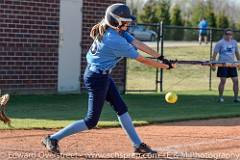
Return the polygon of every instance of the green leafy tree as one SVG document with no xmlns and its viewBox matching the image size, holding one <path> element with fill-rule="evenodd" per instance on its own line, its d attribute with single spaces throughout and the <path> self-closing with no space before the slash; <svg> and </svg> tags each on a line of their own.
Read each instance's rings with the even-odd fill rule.
<svg viewBox="0 0 240 160">
<path fill-rule="evenodd" d="M 223 13 L 225 12 L 222 12 L 218 14 L 217 19 L 217 28 L 228 28 L 230 24 L 230 23 L 227 16 Z M 218 40 L 222 37 L 223 33 L 222 31 L 219 31 L 215 32 L 213 39 L 216 40 Z"/>
<path fill-rule="evenodd" d="M 192 24 L 193 26 L 197 26 L 201 18 L 205 17 L 205 8 L 206 10 L 205 2 L 201 0 L 196 0 L 196 4 L 192 7 L 192 17 L 191 21 L 192 19 Z"/>
<path fill-rule="evenodd" d="M 171 25 L 175 25 L 182 26 L 183 25 L 183 21 L 181 15 L 181 10 L 179 5 L 177 3 L 173 8 L 171 14 Z"/>
<path fill-rule="evenodd" d="M 214 13 L 215 12 L 210 12 L 208 16 L 206 17 L 208 22 L 209 27 L 216 28 L 217 27 L 216 22 L 216 17 Z"/>
<path fill-rule="evenodd" d="M 170 6 L 170 0 L 148 0 L 144 6 L 142 12 L 139 16 L 139 22 L 142 23 L 158 23 L 162 20 L 165 25 L 169 25 L 170 23 L 170 12 L 169 14 Z M 153 30 L 157 31 L 157 27 L 156 27 L 151 26 L 147 28 L 149 28 Z"/>
<path fill-rule="evenodd" d="M 147 1 L 143 8 L 143 9 L 139 16 L 139 22 L 144 23 L 157 23 L 159 22 L 159 18 L 156 13 L 157 13 L 158 8 L 157 7 L 157 1 L 153 0 L 148 0 L 150 1 Z"/>
<path fill-rule="evenodd" d="M 220 28 L 228 28 L 229 26 L 229 21 L 227 16 L 222 12 L 218 15 L 217 20 L 217 27 Z"/>
<path fill-rule="evenodd" d="M 235 25 L 237 30 L 240 30 L 240 22 L 237 22 Z"/>
<path fill-rule="evenodd" d="M 158 9 L 157 16 L 159 16 L 161 22 L 162 21 L 165 23 L 163 24 L 169 25 L 170 23 L 170 8 L 171 4 L 170 0 L 159 0 L 158 3 L 157 7 Z"/>
<path fill-rule="evenodd" d="M 139 21 L 145 23 L 159 23 L 161 21 L 165 22 L 163 23 L 169 25 L 170 23 L 170 12 L 169 14 L 170 6 L 170 0 L 148 0 L 144 6 L 143 9 L 142 13 L 139 16 Z"/>
<path fill-rule="evenodd" d="M 214 28 L 218 27 L 216 25 L 216 17 L 214 11 L 213 2 L 212 0 L 208 0 L 206 4 L 207 5 L 206 8 L 205 15 L 207 22 L 208 20 L 208 25 L 213 28 Z"/>
<path fill-rule="evenodd" d="M 181 26 L 183 25 L 183 21 L 181 17 L 181 10 L 179 5 L 177 3 L 173 8 L 171 12 L 171 25 Z M 177 30 L 178 29 L 175 29 L 171 30 L 171 39 L 176 40 L 182 40 L 184 35 L 184 31 L 183 29 Z"/>
<path fill-rule="evenodd" d="M 231 18 L 228 19 L 229 23 L 229 27 L 235 30 L 237 29 L 237 25 L 235 21 Z"/>
</svg>

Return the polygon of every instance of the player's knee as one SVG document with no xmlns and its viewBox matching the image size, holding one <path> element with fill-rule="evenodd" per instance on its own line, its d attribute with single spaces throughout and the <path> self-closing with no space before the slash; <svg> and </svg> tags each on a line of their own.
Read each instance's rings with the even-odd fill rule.
<svg viewBox="0 0 240 160">
<path fill-rule="evenodd" d="M 221 85 L 225 85 L 226 82 L 225 81 L 221 81 L 220 84 Z"/>
<path fill-rule="evenodd" d="M 98 118 L 87 117 L 84 119 L 86 124 L 88 128 L 89 129 L 90 129 L 94 128 L 97 124 L 99 120 Z"/>
<path fill-rule="evenodd" d="M 220 85 L 225 85 L 226 81 L 225 79 L 221 79 L 220 81 Z"/>
<path fill-rule="evenodd" d="M 238 81 L 236 80 L 237 81 L 233 81 L 234 86 L 235 85 L 238 85 Z"/>
<path fill-rule="evenodd" d="M 238 77 L 233 77 L 235 78 L 232 78 L 233 83 L 238 83 Z"/>
</svg>

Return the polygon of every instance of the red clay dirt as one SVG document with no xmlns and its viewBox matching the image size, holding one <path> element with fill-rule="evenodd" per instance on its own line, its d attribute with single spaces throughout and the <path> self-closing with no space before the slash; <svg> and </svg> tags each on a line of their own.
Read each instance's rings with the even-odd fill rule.
<svg viewBox="0 0 240 160">
<path fill-rule="evenodd" d="M 184 122 L 168 123 L 157 125 L 153 125 L 140 127 L 136 127 L 139 134 L 144 141 L 158 151 L 160 155 L 155 155 L 154 159 L 179 159 L 183 160 L 210 159 L 223 159 L 240 160 L 240 118 L 235 118 L 231 119 L 222 119 Z M 121 128 L 108 128 L 104 129 L 95 129 L 77 134 L 66 138 L 61 141 L 60 144 L 62 154 L 58 157 L 47 152 L 40 142 L 41 138 L 46 135 L 54 132 L 57 130 L 1 130 L 0 139 L 0 160 L 13 159 L 32 159 L 43 159 L 41 160 L 50 159 L 124 159 L 146 159 L 146 157 L 135 156 L 131 154 L 133 150 L 130 142 Z"/>
</svg>

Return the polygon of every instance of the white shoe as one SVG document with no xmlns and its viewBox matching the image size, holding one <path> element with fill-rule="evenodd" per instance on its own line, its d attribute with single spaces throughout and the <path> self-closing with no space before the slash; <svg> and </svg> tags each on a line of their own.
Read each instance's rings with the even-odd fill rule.
<svg viewBox="0 0 240 160">
<path fill-rule="evenodd" d="M 10 98 L 9 94 L 6 94 L 0 97 L 0 106 L 5 106 L 9 100 L 9 96 Z"/>
<path fill-rule="evenodd" d="M 224 98 L 223 97 L 219 97 L 219 98 L 218 102 L 223 103 L 224 102 Z"/>
</svg>

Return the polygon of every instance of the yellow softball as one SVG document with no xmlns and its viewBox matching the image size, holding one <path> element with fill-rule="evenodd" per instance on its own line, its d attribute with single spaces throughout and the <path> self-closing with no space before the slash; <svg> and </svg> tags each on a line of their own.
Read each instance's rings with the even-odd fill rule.
<svg viewBox="0 0 240 160">
<path fill-rule="evenodd" d="M 165 98 L 166 102 L 171 103 L 176 103 L 176 102 L 178 98 L 177 94 L 173 92 L 168 92 L 165 96 Z"/>
</svg>

